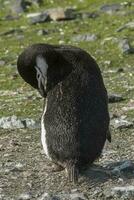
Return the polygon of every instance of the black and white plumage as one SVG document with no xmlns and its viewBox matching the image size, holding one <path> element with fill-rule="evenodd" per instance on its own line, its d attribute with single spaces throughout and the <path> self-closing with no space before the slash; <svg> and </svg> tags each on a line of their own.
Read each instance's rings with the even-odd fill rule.
<svg viewBox="0 0 134 200">
<path fill-rule="evenodd" d="M 95 159 L 99 157 L 107 138 L 111 141 L 111 137 L 109 133 L 109 122 L 108 103 L 107 92 L 105 88 L 99 67 L 95 61 L 88 53 L 81 49 L 71 46 L 57 46 L 45 44 L 34 44 L 23 51 L 21 55 L 19 56 L 17 64 L 18 70 L 23 79 L 33 87 L 37 89 L 44 98 L 45 104 L 41 122 L 41 130 L 42 128 L 41 138 L 44 150 L 48 158 L 57 164 L 67 169 L 69 180 L 75 182 L 78 178 L 78 173 L 80 169 L 88 164 L 91 164 Z"/>
</svg>

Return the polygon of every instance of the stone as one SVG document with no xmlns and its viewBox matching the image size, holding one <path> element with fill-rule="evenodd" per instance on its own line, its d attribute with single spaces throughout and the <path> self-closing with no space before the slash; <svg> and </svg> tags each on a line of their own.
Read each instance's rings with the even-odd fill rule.
<svg viewBox="0 0 134 200">
<path fill-rule="evenodd" d="M 130 101 L 127 105 L 122 108 L 123 111 L 129 111 L 134 110 L 134 100 L 130 100 Z M 132 89 L 134 89 L 133 87 Z"/>
<path fill-rule="evenodd" d="M 120 32 L 124 30 L 125 29 L 134 30 L 134 21 L 127 23 L 126 24 L 122 26 L 117 29 L 117 32 Z"/>
<path fill-rule="evenodd" d="M 30 24 L 34 24 L 47 22 L 51 20 L 50 19 L 49 14 L 45 12 L 46 13 L 36 13 L 32 16 L 29 17 L 29 15 L 26 16 L 30 19 L 29 20 Z"/>
<path fill-rule="evenodd" d="M 17 129 L 26 128 L 30 128 L 34 129 L 39 127 L 39 124 L 32 119 L 27 118 L 25 119 L 20 119 L 16 116 L 12 115 L 14 116 L 6 117 L 4 117 L 0 118 L 0 128 L 7 129 Z"/>
<path fill-rule="evenodd" d="M 32 197 L 30 193 L 22 193 L 18 198 L 18 200 L 30 200 Z"/>
<path fill-rule="evenodd" d="M 6 62 L 4 60 L 0 60 L 0 67 L 5 65 Z"/>
<path fill-rule="evenodd" d="M 54 21 L 67 20 L 71 20 L 76 18 L 76 16 L 74 12 L 74 9 L 70 8 L 65 8 L 67 9 L 61 8 L 55 8 L 47 10 L 47 12 L 49 15 L 50 19 Z"/>
<path fill-rule="evenodd" d="M 79 192 L 70 194 L 70 200 L 88 200 L 87 196 L 86 198 L 85 195 L 82 193 L 77 193 Z"/>
<path fill-rule="evenodd" d="M 134 53 L 134 49 L 130 44 L 128 40 L 129 39 L 123 39 L 119 41 L 119 48 L 121 49 L 122 53 L 127 54 L 129 54 Z"/>
<path fill-rule="evenodd" d="M 134 196 L 134 186 L 130 185 L 125 185 L 127 186 L 119 186 L 113 187 L 104 191 L 103 194 L 105 197 L 105 199 L 119 199 L 128 200 L 132 200 Z"/>
<path fill-rule="evenodd" d="M 61 8 L 52 8 L 54 9 L 49 9 L 45 11 L 40 13 L 36 13 L 28 14 L 27 17 L 28 18 L 30 19 L 30 23 L 33 24 L 46 22 L 51 21 L 56 21 L 67 20 L 71 20 L 75 18 L 76 17 L 74 13 L 74 10 L 70 8 L 65 8 L 67 9 Z"/>
<path fill-rule="evenodd" d="M 78 13 L 77 16 L 79 16 L 79 17 L 84 19 L 87 18 L 95 19 L 95 18 L 99 17 L 99 14 L 96 12 L 86 12 L 82 13 Z"/>
<path fill-rule="evenodd" d="M 51 196 L 47 193 L 46 192 L 42 194 L 41 197 L 38 198 L 38 200 L 50 200 Z"/>
<path fill-rule="evenodd" d="M 39 30 L 37 33 L 37 35 L 41 36 L 42 35 L 48 35 L 48 33 L 49 35 L 48 30 L 42 29 L 44 30 Z"/>
<path fill-rule="evenodd" d="M 131 122 L 121 118 L 114 118 L 116 119 L 112 119 L 110 123 L 111 125 L 112 126 L 114 127 L 112 128 L 119 129 L 128 128 L 132 128 L 134 126 L 134 122 Z"/>
<path fill-rule="evenodd" d="M 111 189 L 111 195 L 114 196 L 119 197 L 117 198 L 128 199 L 134 199 L 134 186 L 133 185 L 129 185 L 129 187 L 127 184 L 126 186 L 122 186 L 114 187 Z"/>
<path fill-rule="evenodd" d="M 72 37 L 72 41 L 76 42 L 87 41 L 89 42 L 94 41 L 98 38 L 97 37 L 95 34 L 83 34 L 81 35 L 77 35 Z"/>
<path fill-rule="evenodd" d="M 26 11 L 27 6 L 30 6 L 32 4 L 28 1 L 26 0 L 12 0 L 11 9 L 12 12 L 16 14 L 19 14 L 24 12 L 25 11 Z"/>
<path fill-rule="evenodd" d="M 112 174 L 117 175 L 119 175 L 125 173 L 129 173 L 134 174 L 134 163 L 130 160 L 126 160 L 122 161 L 119 162 L 113 163 L 111 165 L 110 164 L 108 168 L 110 169 Z"/>
<path fill-rule="evenodd" d="M 121 95 L 115 94 L 108 94 L 108 99 L 109 103 L 114 103 L 119 102 L 125 100 Z"/>
<path fill-rule="evenodd" d="M 121 4 L 116 3 L 114 4 L 106 4 L 102 6 L 101 6 L 100 10 L 103 12 L 107 13 L 108 14 L 112 14 L 118 11 L 122 8 Z"/>
</svg>

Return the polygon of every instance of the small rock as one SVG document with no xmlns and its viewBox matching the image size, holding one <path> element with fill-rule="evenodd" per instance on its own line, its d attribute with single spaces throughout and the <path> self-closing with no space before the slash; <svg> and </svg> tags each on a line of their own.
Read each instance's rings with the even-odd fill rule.
<svg viewBox="0 0 134 200">
<path fill-rule="evenodd" d="M 109 103 L 114 103 L 119 102 L 125 100 L 121 95 L 115 94 L 108 94 L 108 99 Z"/>
<path fill-rule="evenodd" d="M 39 199 L 37 200 L 51 200 L 51 196 L 47 193 L 43 193 Z"/>
<path fill-rule="evenodd" d="M 82 13 L 80 14 L 83 19 L 88 18 L 94 19 L 100 16 L 99 15 L 97 12 L 84 12 L 86 13 Z"/>
<path fill-rule="evenodd" d="M 75 18 L 76 17 L 74 13 L 74 10 L 70 8 L 71 9 L 67 8 L 68 9 L 60 8 L 52 8 L 54 9 L 49 9 L 44 12 L 40 13 L 37 13 L 29 14 L 26 16 L 30 19 L 30 23 L 33 24 L 46 22 L 51 21 L 56 21 L 67 20 L 71 20 Z"/>
<path fill-rule="evenodd" d="M 16 115 L 15 117 L 14 115 L 10 117 L 4 117 L 0 118 L 0 128 L 7 129 L 15 129 L 26 128 L 30 128 L 34 129 L 39 127 L 39 124 L 32 119 L 27 118 L 25 119 L 18 119 Z"/>
<path fill-rule="evenodd" d="M 27 193 L 22 193 L 18 198 L 18 200 L 30 200 L 32 198 L 31 194 Z"/>
<path fill-rule="evenodd" d="M 25 0 L 12 0 L 11 9 L 13 13 L 18 14 L 22 13 L 26 10 L 27 6 L 30 6 L 31 4 L 29 1 Z"/>
<path fill-rule="evenodd" d="M 126 120 L 119 118 L 115 118 L 117 119 L 112 119 L 111 122 L 111 126 L 112 126 L 116 129 L 130 128 L 132 128 L 134 125 L 134 123 L 132 122 L 130 122 Z"/>
<path fill-rule="evenodd" d="M 114 175 L 120 175 L 122 173 L 129 173 L 134 174 L 134 163 L 130 160 L 126 160 L 122 161 L 115 163 L 111 163 L 113 164 L 109 165 L 109 168 Z"/>
<path fill-rule="evenodd" d="M 117 29 L 117 32 L 120 32 L 125 29 L 134 30 L 134 21 L 127 23 L 126 24 L 122 26 Z"/>
<path fill-rule="evenodd" d="M 134 186 L 130 185 L 131 186 L 124 186 L 120 187 L 120 186 L 112 188 L 111 191 L 112 196 L 117 196 L 119 198 L 129 199 L 133 199 L 134 197 Z"/>
<path fill-rule="evenodd" d="M 119 3 L 115 4 L 117 3 L 113 4 L 106 4 L 102 6 L 101 6 L 100 10 L 108 14 L 113 14 L 113 13 L 118 11 L 122 8 L 121 4 L 117 4 Z"/>
<path fill-rule="evenodd" d="M 31 3 L 33 3 L 37 5 L 41 5 L 43 2 L 43 0 L 31 0 Z"/>
<path fill-rule="evenodd" d="M 50 19 L 49 14 L 45 12 L 46 13 L 37 13 L 39 14 L 35 13 L 32 17 L 30 15 L 30 18 L 28 14 L 27 16 L 29 19 L 30 24 L 34 24 L 47 22 L 51 20 Z"/>
<path fill-rule="evenodd" d="M 88 198 L 83 195 L 85 194 L 81 193 L 72 193 L 74 194 L 70 194 L 70 200 L 88 200 Z"/>
<path fill-rule="evenodd" d="M 53 8 L 55 9 L 50 9 L 46 12 L 49 14 L 50 19 L 54 21 L 65 20 L 71 20 L 76 18 L 76 16 L 74 12 L 74 9 L 70 8 L 65 8 L 67 9 L 61 8 Z"/>
<path fill-rule="evenodd" d="M 48 31 L 44 29 L 43 30 L 39 30 L 37 33 L 37 35 L 41 36 L 42 35 L 48 35 Z"/>
<path fill-rule="evenodd" d="M 127 111 L 134 110 L 134 100 L 130 100 L 130 101 L 127 105 L 122 108 L 123 111 Z M 133 87 L 133 89 L 134 89 L 134 88 Z"/>
<path fill-rule="evenodd" d="M 84 34 L 82 35 L 77 35 L 73 37 L 72 36 L 72 41 L 78 42 L 85 41 L 95 41 L 97 38 L 98 37 L 94 34 Z"/>
<path fill-rule="evenodd" d="M 134 49 L 130 44 L 128 40 L 129 39 L 123 39 L 119 41 L 119 48 L 121 49 L 122 53 L 129 54 L 134 53 Z"/>
<path fill-rule="evenodd" d="M 128 187 L 128 185 L 126 186 L 122 186 L 114 187 L 105 191 L 104 192 L 105 199 L 117 199 L 130 200 L 130 199 L 132 200 L 134 196 L 134 186 L 130 185 Z"/>
<path fill-rule="evenodd" d="M 5 65 L 5 61 L 4 60 L 0 60 L 0 66 L 4 66 Z"/>
</svg>

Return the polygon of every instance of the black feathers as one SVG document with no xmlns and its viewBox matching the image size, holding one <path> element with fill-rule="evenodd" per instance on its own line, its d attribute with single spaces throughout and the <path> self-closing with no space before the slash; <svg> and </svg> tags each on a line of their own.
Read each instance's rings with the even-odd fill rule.
<svg viewBox="0 0 134 200">
<path fill-rule="evenodd" d="M 44 113 L 42 117 L 42 133 L 45 139 L 42 142 L 47 150 L 47 156 L 55 163 L 67 169 L 70 181 L 77 181 L 78 177 L 78 173 L 82 167 L 92 163 L 95 159 L 99 157 L 101 153 L 106 140 L 106 139 L 111 140 L 109 129 L 109 122 L 108 103 L 107 92 L 105 88 L 99 67 L 93 58 L 85 51 L 75 47 L 69 46 L 57 46 L 45 44 L 36 44 L 29 47 L 19 56 L 17 64 L 18 70 L 23 79 L 33 87 L 39 90 L 40 94 L 44 97 L 46 97 L 47 103 L 44 108 Z"/>
</svg>

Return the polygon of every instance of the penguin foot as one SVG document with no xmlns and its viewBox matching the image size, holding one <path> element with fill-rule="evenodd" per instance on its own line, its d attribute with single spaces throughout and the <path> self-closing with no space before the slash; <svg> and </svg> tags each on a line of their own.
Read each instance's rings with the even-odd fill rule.
<svg viewBox="0 0 134 200">
<path fill-rule="evenodd" d="M 67 165 L 67 170 L 69 182 L 73 182 L 75 185 L 78 181 L 78 177 L 79 173 L 78 166 L 77 168 L 76 164 L 74 164 L 72 165 L 71 163 Z"/>
</svg>

